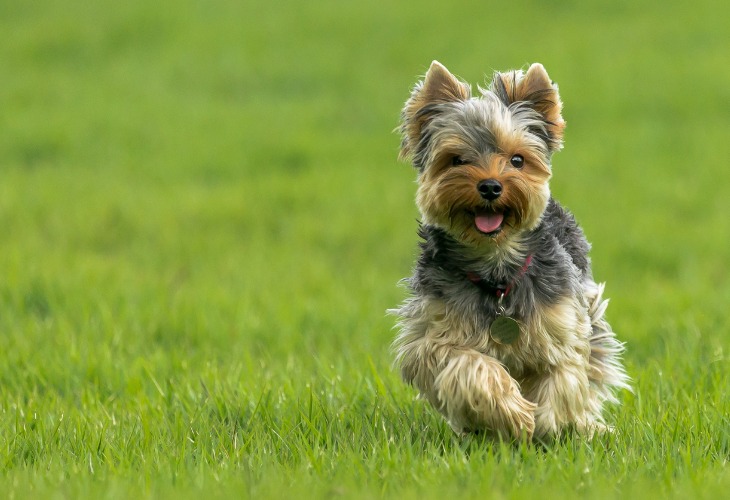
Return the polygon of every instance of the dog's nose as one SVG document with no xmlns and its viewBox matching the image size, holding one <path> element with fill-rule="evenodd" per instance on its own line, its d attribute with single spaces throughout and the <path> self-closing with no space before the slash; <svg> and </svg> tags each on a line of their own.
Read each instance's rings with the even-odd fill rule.
<svg viewBox="0 0 730 500">
<path fill-rule="evenodd" d="M 502 191 L 502 184 L 495 179 L 487 179 L 481 181 L 477 184 L 477 188 L 481 196 L 485 199 L 491 201 L 497 199 L 501 195 Z"/>
</svg>

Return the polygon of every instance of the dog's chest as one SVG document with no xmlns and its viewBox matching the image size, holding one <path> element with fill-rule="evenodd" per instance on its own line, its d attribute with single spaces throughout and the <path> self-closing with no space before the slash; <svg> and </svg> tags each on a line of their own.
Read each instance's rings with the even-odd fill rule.
<svg viewBox="0 0 730 500">
<path fill-rule="evenodd" d="M 479 351 L 500 361 L 512 376 L 520 376 L 527 372 L 544 371 L 550 363 L 552 349 L 550 338 L 544 338 L 536 339 L 535 331 L 529 331 L 527 327 L 523 324 L 520 329 L 519 337 L 511 344 L 498 343 L 487 331 L 481 334 L 487 338 L 486 348 Z"/>
<path fill-rule="evenodd" d="M 514 303 L 506 302 L 503 310 L 498 303 L 490 300 L 486 306 L 475 301 L 469 309 L 452 309 L 452 313 L 446 316 L 453 318 L 449 335 L 454 343 L 472 348 L 500 361 L 515 377 L 527 372 L 542 371 L 560 361 L 564 351 L 563 347 L 566 332 L 556 326 L 552 306 L 526 301 L 521 302 L 522 307 L 515 307 Z M 498 330 L 513 321 L 516 332 L 506 336 Z M 563 318 L 557 318 L 566 324 L 571 323 Z"/>
</svg>

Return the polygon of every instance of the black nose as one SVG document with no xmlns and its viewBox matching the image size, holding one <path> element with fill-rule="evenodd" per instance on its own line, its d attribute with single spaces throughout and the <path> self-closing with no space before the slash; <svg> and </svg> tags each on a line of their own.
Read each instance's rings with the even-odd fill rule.
<svg viewBox="0 0 730 500">
<path fill-rule="evenodd" d="M 502 184 L 495 179 L 488 179 L 480 181 L 477 185 L 477 188 L 481 196 L 485 199 L 491 201 L 497 199 L 501 195 L 502 191 Z"/>
</svg>

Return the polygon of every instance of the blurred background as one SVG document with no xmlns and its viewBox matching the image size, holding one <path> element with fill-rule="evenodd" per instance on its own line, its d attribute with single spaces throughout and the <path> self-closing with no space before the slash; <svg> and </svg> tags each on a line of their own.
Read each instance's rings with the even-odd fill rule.
<svg viewBox="0 0 730 500">
<path fill-rule="evenodd" d="M 666 349 L 667 332 L 704 339 L 709 359 L 726 349 L 728 274 L 730 114 L 729 9 L 713 1 L 536 1 L 486 2 L 224 1 L 182 0 L 99 2 L 40 0 L 0 3 L 0 350 L 4 359 L 5 391 L 20 386 L 15 372 L 21 366 L 32 386 L 71 390 L 82 380 L 109 391 L 145 385 L 144 369 L 171 374 L 213 366 L 266 378 L 284 372 L 312 374 L 329 365 L 370 359 L 377 370 L 388 373 L 393 320 L 384 313 L 406 295 L 395 283 L 409 274 L 416 251 L 415 174 L 409 165 L 397 162 L 399 112 L 411 88 L 435 58 L 472 85 L 484 84 L 493 72 L 541 62 L 560 87 L 567 124 L 565 149 L 554 157 L 553 194 L 574 212 L 593 244 L 594 273 L 613 300 L 608 317 L 629 346 L 628 363 L 634 368 Z"/>
</svg>

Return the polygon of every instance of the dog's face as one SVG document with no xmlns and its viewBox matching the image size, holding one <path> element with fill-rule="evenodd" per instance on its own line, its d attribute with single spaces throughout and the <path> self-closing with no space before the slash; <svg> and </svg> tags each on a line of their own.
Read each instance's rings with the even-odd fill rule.
<svg viewBox="0 0 730 500">
<path fill-rule="evenodd" d="M 551 176 L 550 158 L 552 153 L 561 148 L 564 124 L 558 92 L 541 65 L 533 64 L 526 73 L 519 71 L 496 74 L 489 89 L 480 89 L 480 96 L 473 99 L 468 85 L 459 81 L 438 62 L 433 62 L 422 83 L 417 84 L 403 111 L 401 129 L 402 136 L 401 157 L 411 157 L 419 173 L 417 203 L 424 223 L 438 226 L 459 240 L 470 245 L 500 244 L 519 232 L 536 228 L 550 197 L 548 182 Z"/>
</svg>

